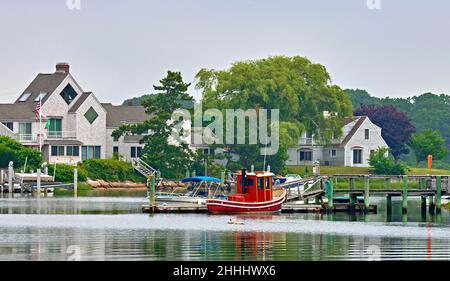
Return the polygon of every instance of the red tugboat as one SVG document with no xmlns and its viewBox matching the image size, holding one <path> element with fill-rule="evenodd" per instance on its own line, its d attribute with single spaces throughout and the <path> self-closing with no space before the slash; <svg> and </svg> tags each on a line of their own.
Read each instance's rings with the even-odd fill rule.
<svg viewBox="0 0 450 281">
<path fill-rule="evenodd" d="M 236 183 L 236 194 L 232 194 L 228 195 L 227 200 L 212 199 L 208 199 L 206 203 L 209 213 L 271 213 L 281 211 L 282 204 L 285 200 L 286 192 L 283 188 L 278 190 L 273 190 L 273 173 L 263 172 L 248 173 L 244 168 L 237 176 Z"/>
</svg>

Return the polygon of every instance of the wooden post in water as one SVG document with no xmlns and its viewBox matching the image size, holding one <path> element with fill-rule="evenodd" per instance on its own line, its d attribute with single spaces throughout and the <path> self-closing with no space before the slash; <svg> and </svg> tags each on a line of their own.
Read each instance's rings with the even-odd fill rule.
<svg viewBox="0 0 450 281">
<path fill-rule="evenodd" d="M 370 208 L 370 180 L 368 175 L 364 176 L 364 196 L 365 212 L 368 213 Z"/>
<path fill-rule="evenodd" d="M 425 213 L 426 215 L 427 205 L 427 197 L 425 196 L 421 196 L 421 211 L 423 215 Z"/>
<path fill-rule="evenodd" d="M 74 197 L 77 197 L 78 183 L 78 170 L 76 169 L 74 169 L 73 173 L 74 171 Z"/>
<path fill-rule="evenodd" d="M 407 213 L 408 203 L 408 176 L 403 176 L 403 181 L 402 198 L 402 213 Z"/>
<path fill-rule="evenodd" d="M 432 194 L 430 197 L 429 195 L 429 211 L 432 215 L 433 214 L 435 210 L 435 206 L 434 197 Z"/>
<path fill-rule="evenodd" d="M 326 191 L 327 189 L 328 207 L 328 211 L 333 211 L 334 207 L 334 203 L 333 201 L 334 197 L 333 186 L 333 181 L 331 180 L 327 180 L 325 183 Z"/>
<path fill-rule="evenodd" d="M 13 175 L 14 171 L 13 167 L 13 163 L 12 160 L 9 164 L 8 169 L 8 190 L 9 194 L 12 194 L 13 190 Z"/>
<path fill-rule="evenodd" d="M 41 169 L 37 169 L 37 196 L 40 197 L 41 189 Z"/>
<path fill-rule="evenodd" d="M 3 190 L 5 181 L 4 178 L 5 176 L 3 168 L 1 171 L 0 169 L 0 190 L 1 188 L 0 192 L 3 197 Z"/>
<path fill-rule="evenodd" d="M 392 195 L 388 194 L 386 197 L 386 207 L 387 213 L 389 216 L 392 212 Z"/>
<path fill-rule="evenodd" d="M 148 177 L 147 183 L 149 186 L 149 201 L 150 211 L 153 213 L 155 209 L 155 177 L 156 176 L 152 175 Z"/>
<path fill-rule="evenodd" d="M 439 213 L 441 212 L 441 198 L 442 194 L 441 190 L 442 184 L 442 180 L 441 176 L 437 176 L 436 179 L 436 212 Z"/>
</svg>

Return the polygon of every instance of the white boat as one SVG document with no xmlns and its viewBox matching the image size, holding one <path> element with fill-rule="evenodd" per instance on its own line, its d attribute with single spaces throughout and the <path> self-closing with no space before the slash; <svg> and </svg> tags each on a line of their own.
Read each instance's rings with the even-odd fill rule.
<svg viewBox="0 0 450 281">
<path fill-rule="evenodd" d="M 172 202 L 181 203 L 192 203 L 200 205 L 205 205 L 208 198 L 226 198 L 220 190 L 222 185 L 220 179 L 211 177 L 200 177 L 189 177 L 182 180 L 183 183 L 192 183 L 192 186 L 188 188 L 189 192 L 183 194 L 175 193 L 175 191 L 171 193 L 157 193 L 155 197 L 157 202 L 174 203 Z"/>
</svg>

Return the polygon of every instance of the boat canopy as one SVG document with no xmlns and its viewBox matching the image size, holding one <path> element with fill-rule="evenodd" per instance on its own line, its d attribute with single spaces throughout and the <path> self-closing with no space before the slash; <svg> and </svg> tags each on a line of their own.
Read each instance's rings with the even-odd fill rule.
<svg viewBox="0 0 450 281">
<path fill-rule="evenodd" d="M 182 179 L 182 181 L 183 183 L 188 182 L 214 182 L 221 183 L 221 180 L 218 178 L 203 176 L 199 176 L 197 177 L 189 177 Z"/>
</svg>

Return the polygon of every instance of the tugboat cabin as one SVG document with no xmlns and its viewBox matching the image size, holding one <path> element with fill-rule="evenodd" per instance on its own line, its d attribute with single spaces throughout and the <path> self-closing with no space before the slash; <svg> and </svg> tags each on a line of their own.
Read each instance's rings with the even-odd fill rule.
<svg viewBox="0 0 450 281">
<path fill-rule="evenodd" d="M 273 173 L 263 172 L 248 172 L 244 169 L 239 173 L 237 174 L 236 187 L 236 194 L 228 195 L 228 200 L 238 202 L 246 202 L 250 203 L 265 202 L 273 200 L 272 180 L 274 175 Z"/>
</svg>

